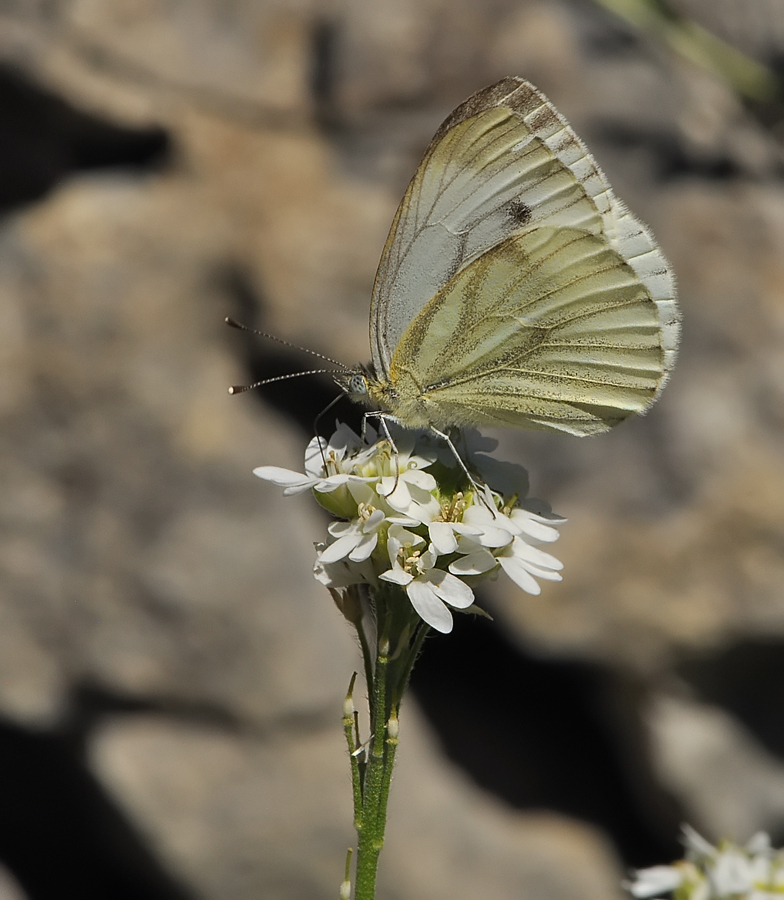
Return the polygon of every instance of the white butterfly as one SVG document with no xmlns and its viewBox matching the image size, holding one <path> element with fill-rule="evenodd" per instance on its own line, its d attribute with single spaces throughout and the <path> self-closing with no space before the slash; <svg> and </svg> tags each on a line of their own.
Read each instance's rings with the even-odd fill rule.
<svg viewBox="0 0 784 900">
<path fill-rule="evenodd" d="M 471 96 L 446 119 L 435 135 L 397 210 L 380 262 L 372 295 L 370 325 L 372 362 L 337 377 L 352 399 L 374 405 L 406 427 L 440 429 L 469 425 L 515 426 L 585 435 L 605 431 L 633 413 L 643 413 L 657 398 L 675 361 L 680 329 L 673 272 L 648 230 L 618 201 L 596 162 L 562 116 L 539 91 L 523 79 L 510 77 Z"/>
</svg>

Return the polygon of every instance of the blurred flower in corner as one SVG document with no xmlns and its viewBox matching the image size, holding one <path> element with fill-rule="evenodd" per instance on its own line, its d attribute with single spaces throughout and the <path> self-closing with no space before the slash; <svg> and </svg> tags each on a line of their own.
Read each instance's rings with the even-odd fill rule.
<svg viewBox="0 0 784 900">
<path fill-rule="evenodd" d="M 784 894 L 784 850 L 773 850 L 768 834 L 758 832 L 742 847 L 725 840 L 714 846 L 702 837 L 691 826 L 683 825 L 686 858 L 668 866 L 657 866 L 637 871 L 634 879 L 625 885 L 633 897 L 643 900 L 673 895 L 674 900 L 780 900 Z"/>
</svg>

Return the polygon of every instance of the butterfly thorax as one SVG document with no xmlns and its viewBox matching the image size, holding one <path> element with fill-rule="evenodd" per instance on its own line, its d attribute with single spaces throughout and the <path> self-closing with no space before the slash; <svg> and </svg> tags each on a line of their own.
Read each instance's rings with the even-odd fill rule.
<svg viewBox="0 0 784 900">
<path fill-rule="evenodd" d="M 362 365 L 335 376 L 335 381 L 353 402 L 373 407 L 391 414 L 408 428 L 428 427 L 434 423 L 418 388 L 413 385 L 403 384 L 396 379 L 386 380 L 380 377 L 372 363 L 367 365 Z"/>
</svg>

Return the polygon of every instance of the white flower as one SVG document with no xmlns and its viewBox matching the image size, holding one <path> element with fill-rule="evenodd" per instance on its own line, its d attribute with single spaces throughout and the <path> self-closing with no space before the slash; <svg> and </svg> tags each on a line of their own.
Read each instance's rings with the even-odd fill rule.
<svg viewBox="0 0 784 900">
<path fill-rule="evenodd" d="M 683 823 L 682 828 L 684 845 L 687 851 L 687 857 L 693 861 L 713 859 L 717 856 L 718 850 L 704 838 L 691 826 L 687 823 Z"/>
<path fill-rule="evenodd" d="M 465 610 L 473 604 L 474 597 L 472 589 L 454 575 L 435 567 L 438 556 L 432 544 L 422 551 L 426 543 L 422 537 L 398 525 L 392 525 L 389 530 L 387 541 L 388 552 L 392 568 L 379 576 L 383 580 L 404 586 L 413 607 L 425 622 L 442 633 L 450 633 L 453 627 L 452 615 L 446 604 Z"/>
<path fill-rule="evenodd" d="M 440 506 L 433 493 L 438 484 L 433 476 L 417 467 L 416 463 L 409 459 L 407 468 L 402 468 L 398 473 L 381 478 L 376 489 L 380 496 L 383 496 L 391 507 L 399 512 L 420 522 L 425 522 L 440 511 Z"/>
<path fill-rule="evenodd" d="M 334 514 L 348 518 L 353 514 L 351 499 L 344 489 L 361 484 L 372 484 L 379 496 L 385 498 L 390 509 L 416 521 L 424 521 L 434 514 L 433 509 L 439 505 L 431 493 L 436 487 L 435 479 L 424 470 L 435 461 L 435 454 L 424 448 L 427 455 L 414 452 L 416 435 L 408 432 L 395 433 L 395 448 L 386 439 L 378 439 L 375 431 L 368 427 L 367 446 L 347 425 L 339 424 L 328 442 L 320 437 L 313 438 L 308 445 L 305 455 L 305 474 L 275 466 L 263 466 L 252 470 L 256 476 L 282 487 L 286 496 L 312 489 L 321 503 Z"/>
<path fill-rule="evenodd" d="M 377 546 L 379 534 L 385 527 L 393 523 L 414 526 L 418 524 L 417 520 L 397 513 L 388 506 L 387 499 L 378 495 L 370 485 L 363 483 L 356 484 L 350 483 L 347 488 L 356 505 L 356 514 L 348 521 L 333 522 L 328 527 L 328 531 L 336 540 L 328 544 L 319 554 L 319 560 L 326 565 L 346 558 L 352 562 L 361 562 L 369 558 Z"/>
<path fill-rule="evenodd" d="M 632 895 L 639 899 L 660 897 L 675 890 L 678 900 L 770 900 L 781 900 L 784 889 L 784 852 L 771 849 L 769 837 L 760 831 L 743 848 L 725 840 L 716 848 L 689 826 L 683 827 L 687 858 L 669 866 L 658 866 L 636 872 L 634 881 L 626 885 Z"/>
<path fill-rule="evenodd" d="M 416 441 L 417 433 L 394 428 L 393 435 L 395 443 L 394 450 L 388 442 L 383 442 L 385 452 L 376 460 L 380 476 L 376 488 L 377 493 L 384 498 L 392 509 L 418 522 L 424 522 L 438 514 L 440 507 L 433 493 L 438 485 L 433 475 L 425 471 L 435 460 L 435 454 L 429 447 L 420 447 Z"/>
<path fill-rule="evenodd" d="M 558 581 L 562 578 L 559 570 L 563 567 L 562 563 L 553 556 L 528 543 L 520 537 L 516 536 L 510 544 L 503 548 L 495 555 L 502 569 L 515 583 L 529 594 L 537 595 L 541 592 L 541 588 L 535 578 Z"/>
<path fill-rule="evenodd" d="M 659 897 L 676 889 L 682 883 L 683 877 L 682 873 L 673 866 L 665 866 L 662 865 L 636 871 L 636 880 L 628 886 L 630 893 L 637 898 L 650 898 Z"/>
<path fill-rule="evenodd" d="M 312 489 L 320 504 L 341 520 L 328 525 L 329 540 L 318 546 L 314 576 L 333 591 L 357 584 L 378 585 L 378 579 L 403 586 L 413 607 L 425 623 L 442 632 L 451 631 L 453 624 L 451 609 L 469 609 L 473 604 L 473 592 L 469 584 L 502 571 L 530 594 L 540 593 L 539 580 L 560 580 L 561 563 L 538 546 L 556 541 L 561 520 L 543 503 L 526 499 L 528 480 L 524 468 L 485 455 L 497 443 L 469 428 L 457 441 L 467 463 L 487 482 L 481 490 L 467 480 L 453 453 L 428 432 L 407 431 L 392 425 L 386 439 L 368 428 L 367 444 L 346 425 L 339 425 L 328 441 L 315 437 L 306 448 L 304 474 L 266 465 L 253 473 L 282 487 L 286 496 Z"/>
<path fill-rule="evenodd" d="M 557 540 L 558 532 L 544 517 L 522 509 L 515 509 L 506 515 L 500 512 L 495 515 L 485 507 L 476 505 L 467 510 L 463 522 L 474 527 L 476 533 L 462 536 L 457 540 L 457 550 L 462 556 L 450 564 L 449 569 L 453 574 L 466 576 L 486 574 L 499 567 L 521 588 L 531 594 L 539 594 L 542 590 L 536 579 L 561 580 L 559 572 L 563 565 L 555 557 L 538 549 L 535 545 L 540 542 Z"/>
<path fill-rule="evenodd" d="M 324 493 L 331 492 L 351 481 L 369 482 L 373 478 L 366 475 L 357 474 L 356 470 L 364 461 L 361 457 L 367 455 L 368 451 L 363 454 L 357 454 L 362 442 L 347 425 L 340 424 L 328 442 L 323 437 L 314 437 L 309 443 L 305 452 L 305 474 L 275 466 L 261 466 L 253 470 L 254 475 L 284 488 L 284 497 L 312 489 Z"/>
<path fill-rule="evenodd" d="M 341 589 L 358 584 L 367 584 L 374 585 L 378 583 L 373 564 L 369 560 L 359 563 L 354 563 L 344 559 L 331 563 L 325 563 L 320 556 L 326 545 L 316 545 L 318 553 L 313 570 L 315 579 L 330 589 Z"/>
<path fill-rule="evenodd" d="M 739 848 L 730 846 L 718 854 L 714 865 L 708 869 L 709 877 L 713 893 L 718 896 L 730 894 L 745 894 L 754 888 L 751 861 L 747 855 Z"/>
<path fill-rule="evenodd" d="M 328 532 L 337 539 L 320 553 L 321 562 L 328 564 L 346 558 L 353 562 L 360 562 L 369 558 L 377 545 L 379 528 L 386 523 L 386 518 L 383 511 L 360 503 L 358 510 L 358 519 L 347 522 L 336 522 L 328 525 Z"/>
</svg>

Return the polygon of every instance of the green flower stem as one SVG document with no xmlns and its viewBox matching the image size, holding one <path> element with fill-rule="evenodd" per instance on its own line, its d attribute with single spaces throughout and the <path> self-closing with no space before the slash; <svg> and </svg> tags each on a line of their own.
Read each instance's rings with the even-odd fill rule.
<svg viewBox="0 0 784 900">
<path fill-rule="evenodd" d="M 353 851 L 350 847 L 347 852 L 344 879 L 339 890 L 339 900 L 350 900 L 351 886 L 350 874 L 351 872 L 351 860 Z"/>
<path fill-rule="evenodd" d="M 387 806 L 398 740 L 399 727 L 397 713 L 393 712 L 387 723 L 386 732 L 387 732 L 385 762 L 376 818 L 377 842 L 383 846 L 387 813 Z"/>
<path fill-rule="evenodd" d="M 781 88 L 774 72 L 696 23 L 682 16 L 668 0 L 596 0 L 600 4 L 625 20 L 638 30 L 652 34 L 670 46 L 672 50 L 716 76 L 741 95 L 752 100 L 769 102 L 775 99 Z"/>
<path fill-rule="evenodd" d="M 408 685 L 413 667 L 418 657 L 425 639 L 430 630 L 430 626 L 423 622 L 420 622 L 417 628 L 414 639 L 408 652 L 404 659 L 397 682 L 395 690 L 396 695 L 394 709 L 398 710 L 403 695 Z"/>
<path fill-rule="evenodd" d="M 344 706 L 343 726 L 350 753 L 356 828 L 358 839 L 354 893 L 355 900 L 374 900 L 378 861 L 384 842 L 388 802 L 397 747 L 399 727 L 398 712 L 412 669 L 429 629 L 414 611 L 404 590 L 398 585 L 381 585 L 371 593 L 371 604 L 375 612 L 376 640 L 376 655 L 374 659 L 360 620 L 354 622 L 358 632 L 367 676 L 371 734 L 366 752 L 359 738 L 353 701 L 353 679 Z"/>
<path fill-rule="evenodd" d="M 373 672 L 374 668 L 372 655 L 366 632 L 361 617 L 356 624 L 356 628 L 362 654 L 364 666 L 365 681 L 368 687 L 369 695 L 372 699 L 373 694 L 370 687 L 373 683 Z M 371 702 L 371 708 L 370 713 L 372 722 L 374 715 Z"/>
<path fill-rule="evenodd" d="M 385 795 L 384 788 L 386 763 L 387 729 L 385 716 L 388 667 L 389 639 L 383 632 L 380 638 L 371 694 L 373 711 L 373 731 L 364 783 L 362 816 L 358 829 L 357 867 L 356 873 L 355 900 L 374 900 L 378 860 L 383 844 L 385 817 L 385 806 L 382 814 L 382 799 Z M 382 820 L 379 827 L 380 812 Z"/>
<path fill-rule="evenodd" d="M 362 814 L 362 774 L 359 761 L 359 740 L 356 731 L 356 717 L 353 700 L 353 691 L 357 673 L 353 673 L 344 703 L 343 726 L 349 752 L 352 779 L 354 814 L 354 823 L 357 828 Z"/>
</svg>

